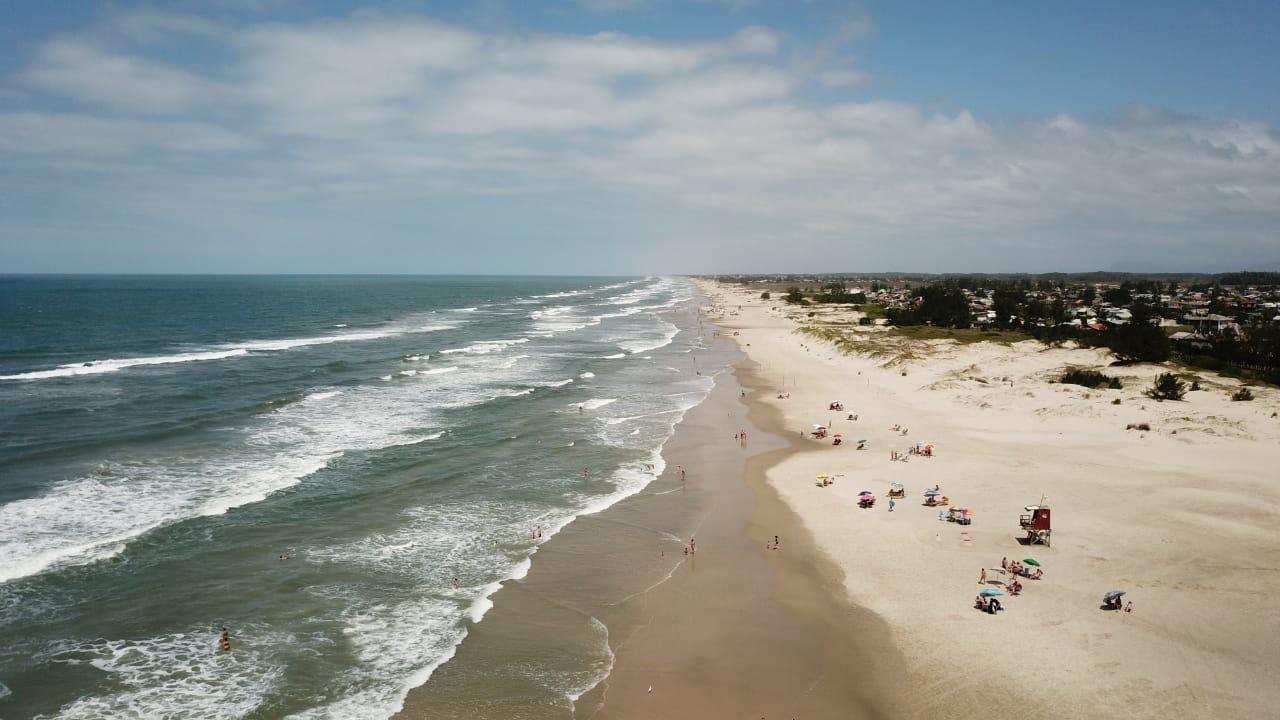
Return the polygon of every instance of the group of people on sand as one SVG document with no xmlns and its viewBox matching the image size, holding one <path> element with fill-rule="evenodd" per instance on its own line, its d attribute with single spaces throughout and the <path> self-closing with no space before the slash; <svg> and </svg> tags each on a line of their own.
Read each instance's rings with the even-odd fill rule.
<svg viewBox="0 0 1280 720">
<path fill-rule="evenodd" d="M 993 615 L 1004 609 L 997 597 L 978 595 L 975 600 L 975 607 L 983 611 Z"/>
<path fill-rule="evenodd" d="M 1039 579 L 1043 577 L 1043 570 L 1037 567 L 1033 570 L 1028 569 L 1023 563 L 1016 561 L 1008 561 L 1007 558 L 1002 558 L 1001 566 L 1004 571 L 1015 576 L 1020 576 L 1032 579 Z"/>
</svg>

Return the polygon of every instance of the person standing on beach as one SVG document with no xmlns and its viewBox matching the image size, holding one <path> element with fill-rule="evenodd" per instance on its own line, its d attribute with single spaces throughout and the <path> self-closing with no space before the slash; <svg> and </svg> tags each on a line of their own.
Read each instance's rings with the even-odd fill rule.
<svg viewBox="0 0 1280 720">
<path fill-rule="evenodd" d="M 986 571 L 985 567 L 982 568 L 979 582 L 985 585 L 987 581 Z"/>
<path fill-rule="evenodd" d="M 690 550 L 690 554 L 696 554 L 696 543 L 693 537 L 691 537 L 689 548 Z"/>
<path fill-rule="evenodd" d="M 890 512 L 894 511 L 895 503 L 895 501 L 891 498 L 889 501 L 889 510 Z"/>
<path fill-rule="evenodd" d="M 686 479 L 686 472 L 682 465 L 677 465 L 677 469 L 681 480 L 683 483 Z"/>
</svg>

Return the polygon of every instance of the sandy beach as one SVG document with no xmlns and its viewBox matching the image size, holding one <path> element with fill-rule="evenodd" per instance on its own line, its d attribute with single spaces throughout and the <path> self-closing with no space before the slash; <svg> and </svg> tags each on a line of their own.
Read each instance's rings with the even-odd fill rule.
<svg viewBox="0 0 1280 720">
<path fill-rule="evenodd" d="M 1280 617 L 1272 595 L 1280 586 L 1280 495 L 1275 472 L 1280 456 L 1280 393 L 1260 388 L 1254 402 L 1231 402 L 1227 395 L 1240 383 L 1204 373 L 1186 401 L 1157 403 L 1141 394 L 1161 368 L 1147 364 L 1112 368 L 1104 351 L 1044 347 L 1034 342 L 1008 344 L 907 341 L 877 329 L 861 333 L 867 353 L 843 354 L 830 343 L 797 331 L 806 315 L 737 287 L 706 282 L 710 318 L 731 333 L 773 391 L 755 395 L 777 411 L 766 431 L 794 438 L 811 451 L 783 453 L 767 466 L 768 482 L 803 521 L 822 556 L 841 571 L 844 599 L 882 618 L 906 665 L 898 682 L 879 688 L 894 715 L 910 717 L 968 717 L 990 711 L 1013 717 L 1269 717 L 1280 702 L 1275 676 L 1280 669 Z M 1027 581 L 1019 597 L 1003 596 L 1005 611 L 993 616 L 973 608 L 980 588 L 1003 588 L 1002 560 L 1038 559 L 1045 577 Z M 1125 382 L 1122 390 L 1094 390 L 1050 382 L 1068 365 L 1099 367 Z M 1053 512 L 1052 546 L 1023 545 L 1018 516 L 1042 500 Z M 974 520 L 967 527 L 941 520 L 937 508 L 922 507 L 924 489 L 937 485 L 954 507 L 970 508 Z M 843 446 L 800 437 L 814 424 L 826 424 L 849 440 Z M 1124 589 L 1133 612 L 1102 610 L 1103 593 Z M 918 443 L 933 444 L 934 457 L 890 458 Z M 890 513 L 885 493 L 891 483 L 903 483 L 907 493 Z M 856 498 L 865 489 L 880 497 L 873 509 L 859 509 Z M 816 487 L 818 473 L 835 474 L 834 486 Z M 844 402 L 844 413 L 826 410 L 833 399 Z M 1143 422 L 1150 431 L 1125 429 Z"/>
</svg>

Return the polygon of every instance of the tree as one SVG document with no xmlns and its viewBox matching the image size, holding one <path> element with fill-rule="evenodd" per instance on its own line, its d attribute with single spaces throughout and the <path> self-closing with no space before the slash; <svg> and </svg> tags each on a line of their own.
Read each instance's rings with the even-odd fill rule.
<svg viewBox="0 0 1280 720">
<path fill-rule="evenodd" d="M 1066 310 L 1061 298 L 1055 298 L 1049 309 L 1049 316 L 1055 326 L 1065 322 Z"/>
<path fill-rule="evenodd" d="M 1180 380 L 1172 373 L 1163 373 L 1156 378 L 1152 386 L 1144 394 L 1158 401 L 1169 400 L 1182 400 L 1186 392 L 1186 384 Z"/>
<path fill-rule="evenodd" d="M 1128 288 L 1123 287 L 1108 289 L 1103 293 L 1103 300 L 1108 303 L 1117 306 L 1126 306 L 1132 302 L 1132 295 Z"/>
<path fill-rule="evenodd" d="M 1014 289 L 997 289 L 993 296 L 993 308 L 995 315 L 995 323 L 997 327 L 1005 328 L 1009 327 L 1011 317 L 1017 313 L 1024 298 L 1023 291 Z"/>
<path fill-rule="evenodd" d="M 763 300 L 768 300 L 772 297 L 769 291 L 765 291 L 761 293 L 760 298 Z"/>
<path fill-rule="evenodd" d="M 1116 328 L 1108 334 L 1108 345 L 1114 354 L 1123 362 L 1162 362 L 1168 359 L 1170 352 L 1170 343 L 1164 331 L 1150 322 L 1152 315 L 1151 308 L 1144 303 L 1135 303 L 1131 309 L 1131 318 L 1129 322 Z"/>
<path fill-rule="evenodd" d="M 799 304 L 805 300 L 800 288 L 793 286 L 788 288 L 787 293 L 785 296 L 785 300 L 789 303 Z"/>
<path fill-rule="evenodd" d="M 1086 285 L 1082 293 L 1081 297 L 1085 304 L 1091 304 L 1095 301 L 1097 294 L 1095 287 L 1091 285 Z"/>
<path fill-rule="evenodd" d="M 966 328 L 971 325 L 972 319 L 967 300 L 962 290 L 954 284 L 930 285 L 922 289 L 920 294 L 922 301 L 917 312 L 921 321 L 944 327 Z"/>
<path fill-rule="evenodd" d="M 1024 320 L 1025 324 L 1032 324 L 1042 319 L 1046 314 L 1046 306 L 1044 302 L 1038 298 L 1028 299 L 1025 305 L 1025 315 Z"/>
</svg>

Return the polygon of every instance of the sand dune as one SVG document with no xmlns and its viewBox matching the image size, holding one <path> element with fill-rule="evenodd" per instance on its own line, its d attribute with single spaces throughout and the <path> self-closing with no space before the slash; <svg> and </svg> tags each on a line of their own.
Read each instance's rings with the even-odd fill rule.
<svg viewBox="0 0 1280 720">
<path fill-rule="evenodd" d="M 814 441 L 818 451 L 792 454 L 768 471 L 769 478 L 841 569 L 849 599 L 883 616 L 909 663 L 900 686 L 887 690 L 907 717 L 969 717 L 989 712 L 1011 717 L 1273 717 L 1280 702 L 1280 616 L 1273 593 L 1280 589 L 1280 422 L 1280 392 L 1262 388 L 1253 402 L 1230 402 L 1236 381 L 1202 374 L 1202 391 L 1189 393 L 1185 402 L 1154 402 L 1141 394 L 1163 367 L 1145 365 L 1103 369 L 1125 384 L 1124 390 L 1094 390 L 1049 382 L 1068 366 L 1104 367 L 1111 361 L 1104 351 L 1045 347 L 1032 341 L 1010 344 L 907 340 L 882 330 L 845 330 L 858 340 L 841 348 L 796 330 L 807 319 L 733 286 L 704 282 L 712 320 L 737 334 L 742 349 L 789 399 L 764 398 L 786 418 L 776 431 L 793 435 L 828 420 L 850 440 L 868 439 L 869 450 Z M 982 567 L 990 581 L 1003 581 L 1000 558 L 1038 558 L 1047 572 L 995 617 L 972 609 Z M 1018 514 L 1043 496 L 1054 511 L 1053 547 L 1020 545 Z M 939 520 L 937 510 L 921 506 L 923 490 L 936 484 L 958 505 L 973 509 L 974 523 L 966 527 Z M 936 444 L 937 456 L 891 463 L 889 454 L 923 440 Z M 1100 597 L 1110 589 L 1127 589 L 1133 614 L 1101 611 Z M 890 514 L 884 494 L 889 482 L 905 483 L 909 496 Z M 874 509 L 859 510 L 855 495 L 866 488 L 882 496 Z M 833 487 L 816 488 L 813 477 L 821 471 L 840 475 Z M 845 402 L 845 413 L 825 410 L 833 398 Z M 1143 422 L 1150 431 L 1125 429 Z"/>
</svg>

